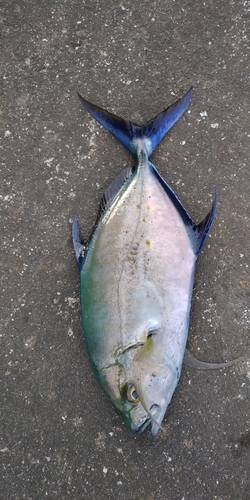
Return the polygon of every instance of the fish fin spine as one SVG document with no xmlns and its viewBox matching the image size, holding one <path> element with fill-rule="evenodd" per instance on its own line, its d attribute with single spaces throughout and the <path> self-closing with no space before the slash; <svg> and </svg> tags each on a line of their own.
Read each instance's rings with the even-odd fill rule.
<svg viewBox="0 0 250 500">
<path fill-rule="evenodd" d="M 78 222 L 77 217 L 75 217 L 72 226 L 72 237 L 75 254 L 78 267 L 79 271 L 80 271 L 83 258 L 84 258 L 84 253 L 86 249 L 86 246 L 82 240 L 80 234 Z"/>
</svg>

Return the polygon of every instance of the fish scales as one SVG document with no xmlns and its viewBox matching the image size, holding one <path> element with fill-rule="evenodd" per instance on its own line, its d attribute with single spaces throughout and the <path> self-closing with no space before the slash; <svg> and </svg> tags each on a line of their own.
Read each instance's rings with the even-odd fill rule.
<svg viewBox="0 0 250 500">
<path fill-rule="evenodd" d="M 85 264 L 81 272 L 81 305 L 83 313 L 83 325 L 90 333 L 88 342 L 93 362 L 100 365 L 102 359 L 110 358 L 110 365 L 113 361 L 113 354 L 118 348 L 122 349 L 146 341 L 149 327 L 156 325 L 160 329 L 166 328 L 171 332 L 175 332 L 173 342 L 168 345 L 176 364 L 184 351 L 188 324 L 190 297 L 193 279 L 193 270 L 196 257 L 188 241 L 188 236 L 180 216 L 160 185 L 154 177 L 148 162 L 144 162 L 130 182 L 108 210 L 93 236 L 93 251 L 88 253 Z M 88 299 L 91 293 L 96 299 L 94 303 Z"/>
</svg>

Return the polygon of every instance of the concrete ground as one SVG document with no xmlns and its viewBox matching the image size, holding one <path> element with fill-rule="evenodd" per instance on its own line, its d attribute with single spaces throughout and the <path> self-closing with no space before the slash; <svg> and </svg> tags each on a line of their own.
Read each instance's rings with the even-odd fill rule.
<svg viewBox="0 0 250 500">
<path fill-rule="evenodd" d="M 0 490 L 1 500 L 48 499 L 221 500 L 250 499 L 250 354 L 249 268 L 250 214 L 250 114 L 249 100 L 250 78 L 250 1 L 187 0 L 131 1 L 51 0 L 22 2 L 17 0 L 0 3 L 1 39 L 1 260 L 1 324 L 3 383 L 1 410 L 3 477 Z M 137 437 L 132 435 L 99 386 L 91 369 L 82 336 L 79 308 L 79 280 L 71 240 L 71 221 L 77 213 L 86 238 L 95 220 L 102 193 L 114 177 L 133 161 L 129 153 L 82 109 L 75 92 L 124 117 L 141 123 L 149 119 L 186 92 L 192 84 L 195 90 L 189 110 L 161 143 L 151 159 L 176 192 L 195 220 L 200 221 L 209 210 L 214 184 L 218 185 L 219 201 L 216 221 L 199 260 L 195 282 L 188 345 L 193 354 L 205 361 L 218 362 L 244 356 L 243 360 L 231 368 L 212 372 L 201 372 L 185 368 L 164 421 L 164 430 L 153 439 L 148 431 Z"/>
</svg>

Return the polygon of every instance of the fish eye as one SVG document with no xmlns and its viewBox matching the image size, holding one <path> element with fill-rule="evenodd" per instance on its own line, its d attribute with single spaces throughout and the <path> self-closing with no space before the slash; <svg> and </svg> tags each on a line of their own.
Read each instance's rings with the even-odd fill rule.
<svg viewBox="0 0 250 500">
<path fill-rule="evenodd" d="M 137 393 L 136 388 L 132 385 L 128 385 L 127 392 L 127 398 L 129 402 L 135 403 L 139 402 L 139 397 Z"/>
</svg>

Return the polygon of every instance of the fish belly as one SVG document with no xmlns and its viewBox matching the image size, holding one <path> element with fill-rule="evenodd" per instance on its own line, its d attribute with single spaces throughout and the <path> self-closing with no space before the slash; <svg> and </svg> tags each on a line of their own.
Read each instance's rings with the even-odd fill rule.
<svg viewBox="0 0 250 500">
<path fill-rule="evenodd" d="M 81 272 L 81 302 L 83 329 L 87 346 L 92 363 L 98 371 L 117 362 L 119 353 L 146 341 L 148 333 L 152 330 L 164 332 L 162 347 L 178 368 L 181 366 L 187 337 L 193 277 L 196 259 L 182 218 L 151 170 L 149 164 L 145 164 L 120 191 L 101 219 L 92 237 Z"/>
</svg>

